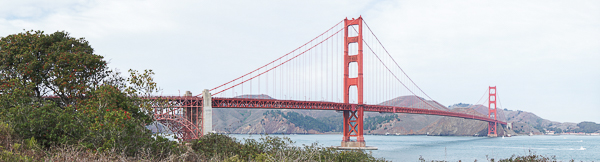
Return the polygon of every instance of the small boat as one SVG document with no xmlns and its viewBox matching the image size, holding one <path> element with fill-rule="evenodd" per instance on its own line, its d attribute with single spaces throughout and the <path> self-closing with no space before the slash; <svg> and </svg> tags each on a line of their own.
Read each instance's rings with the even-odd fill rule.
<svg viewBox="0 0 600 162">
<path fill-rule="evenodd" d="M 385 134 L 386 136 L 390 134 L 391 133 L 386 132 Z"/>
</svg>

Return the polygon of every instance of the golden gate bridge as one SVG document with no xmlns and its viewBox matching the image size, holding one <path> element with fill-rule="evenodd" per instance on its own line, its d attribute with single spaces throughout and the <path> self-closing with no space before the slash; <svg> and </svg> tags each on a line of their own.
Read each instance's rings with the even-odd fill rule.
<svg viewBox="0 0 600 162">
<path fill-rule="evenodd" d="M 343 127 L 341 147 L 346 148 L 366 148 L 366 143 L 363 136 L 363 118 L 365 111 L 378 112 L 422 114 L 454 117 L 484 121 L 488 122 L 488 136 L 497 137 L 496 128 L 498 124 L 506 125 L 506 122 L 497 120 L 496 113 L 496 87 L 490 86 L 488 90 L 488 115 L 484 116 L 453 112 L 430 97 L 407 75 L 383 45 L 362 17 L 350 19 L 344 19 L 306 43 L 276 59 L 237 78 L 211 89 L 206 89 L 201 94 L 194 96 L 189 93 L 183 96 L 156 96 L 151 98 L 167 101 L 168 104 L 154 104 L 154 116 L 157 121 L 166 126 L 181 140 L 196 139 L 212 130 L 212 108 L 247 108 L 270 109 L 300 109 L 333 110 L 343 112 Z M 243 71 L 247 68 L 238 68 Z"/>
</svg>

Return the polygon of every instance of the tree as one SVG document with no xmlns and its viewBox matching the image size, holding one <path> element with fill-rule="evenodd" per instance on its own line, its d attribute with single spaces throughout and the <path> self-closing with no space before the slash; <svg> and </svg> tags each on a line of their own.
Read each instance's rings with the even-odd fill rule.
<svg viewBox="0 0 600 162">
<path fill-rule="evenodd" d="M 94 54 L 93 49 L 84 38 L 75 39 L 66 32 L 56 32 L 52 34 L 45 34 L 41 31 L 25 31 L 27 32 L 7 36 L 0 39 L 0 120 L 10 124 L 17 134 L 25 138 L 35 138 L 45 147 L 63 144 L 75 144 L 94 150 L 100 151 L 113 148 L 123 151 L 128 154 L 133 155 L 138 149 L 151 148 L 156 151 L 161 151 L 166 147 L 175 147 L 167 140 L 159 137 L 153 138 L 151 132 L 144 127 L 153 121 L 150 101 L 141 98 L 159 90 L 151 77 L 155 74 L 151 70 L 147 70 L 142 74 L 130 69 L 130 78 L 126 80 L 120 76 L 120 73 L 109 70 L 102 56 Z M 166 152 L 156 154 L 168 154 Z"/>
<path fill-rule="evenodd" d="M 59 102 L 54 102 L 60 107 L 64 107 L 70 104 L 73 104 L 73 100 L 84 97 L 86 93 L 100 85 L 102 81 L 110 73 L 102 56 L 93 54 L 93 49 L 84 38 L 75 39 L 65 32 L 56 32 L 52 34 L 45 34 L 41 31 L 25 31 L 27 32 L 11 35 L 0 39 L 0 83 L 8 87 L 3 89 L 0 93 L 13 93 L 12 90 L 27 90 L 25 96 L 32 97 L 36 100 L 40 100 L 42 96 L 51 95 L 56 95 Z"/>
</svg>

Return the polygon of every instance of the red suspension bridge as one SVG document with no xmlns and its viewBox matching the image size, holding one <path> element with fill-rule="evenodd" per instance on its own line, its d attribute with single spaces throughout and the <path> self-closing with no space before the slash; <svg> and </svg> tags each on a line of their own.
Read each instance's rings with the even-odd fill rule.
<svg viewBox="0 0 600 162">
<path fill-rule="evenodd" d="M 489 87 L 488 100 L 489 112 L 487 116 L 479 116 L 454 112 L 435 101 L 413 82 L 392 57 L 363 19 L 360 17 L 356 19 L 345 19 L 308 42 L 286 54 L 272 61 L 237 78 L 209 90 L 204 90 L 202 94 L 194 96 L 188 93 L 183 96 L 159 96 L 155 97 L 168 101 L 170 106 L 155 105 L 155 119 L 165 125 L 180 139 L 184 140 L 195 139 L 212 130 L 212 108 L 248 108 L 271 109 L 303 109 L 334 110 L 343 112 L 343 128 L 342 147 L 365 147 L 365 142 L 363 136 L 363 116 L 365 111 L 380 112 L 421 114 L 446 116 L 485 121 L 489 123 L 488 130 L 488 136 L 496 137 L 496 125 L 505 123 L 496 119 L 496 87 Z"/>
</svg>

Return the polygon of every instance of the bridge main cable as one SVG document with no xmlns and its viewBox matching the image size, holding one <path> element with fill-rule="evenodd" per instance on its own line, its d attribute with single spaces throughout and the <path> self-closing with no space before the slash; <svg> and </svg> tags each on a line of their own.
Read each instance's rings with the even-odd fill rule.
<svg viewBox="0 0 600 162">
<path fill-rule="evenodd" d="M 304 54 L 308 51 L 312 49 L 317 46 L 326 41 L 330 38 L 334 36 L 340 32 L 343 31 L 343 28 L 339 30 L 325 39 L 307 49 L 303 52 L 302 52 L 291 58 L 259 74 L 243 81 L 230 87 L 217 92 L 218 93 L 216 93 L 212 95 L 216 95 L 222 92 L 226 91 L 230 89 L 246 82 L 262 75 L 294 59 Z M 263 67 L 267 66 L 268 65 L 272 63 L 270 63 L 266 65 L 247 74 L 243 76 L 233 80 L 223 85 L 219 86 L 220 87 L 221 87 L 238 79 L 257 71 Z M 212 90 L 216 89 L 218 88 L 214 88 Z M 286 54 L 287 55 L 290 53 Z"/>
<path fill-rule="evenodd" d="M 322 36 L 327 33 L 334 28 L 339 25 L 343 22 L 343 20 L 339 22 L 338 23 L 319 35 L 309 41 L 301 46 L 282 56 L 248 73 L 230 81 L 214 88 L 213 88 L 208 91 L 212 91 L 231 83 L 242 78 L 255 72 L 274 63 L 279 60 L 291 54 L 305 46 Z M 317 44 L 318 45 L 324 41 L 335 35 L 341 31 L 341 30 L 330 36 L 326 39 Z M 214 94 L 215 95 L 224 91 L 220 91 Z M 307 50 L 307 51 L 315 47 L 316 45 Z M 231 87 L 234 87 L 236 86 L 240 84 L 238 84 L 233 86 Z M 290 59 L 285 62 L 292 60 Z M 231 88 L 226 88 L 228 89 L 232 88 L 230 87 Z M 200 95 L 195 95 L 197 96 L 201 95 L 199 94 Z M 279 66 L 282 64 L 278 65 Z"/>
<path fill-rule="evenodd" d="M 411 93 L 416 96 L 418 95 L 415 93 L 402 82 L 391 70 L 381 59 L 377 54 L 366 41 L 363 40 L 363 43 L 368 47 L 371 52 L 379 61 L 394 78 L 399 82 Z M 409 80 L 410 78 L 405 72 L 401 69 L 397 63 L 385 48 L 379 41 L 376 36 L 365 23 L 365 24 L 371 33 L 377 40 L 380 44 L 382 48 L 386 51 L 388 55 L 398 67 L 404 74 Z M 417 97 L 420 101 L 430 106 L 432 109 L 436 107 L 432 105 L 425 101 L 424 99 Z M 430 97 L 424 92 L 419 88 L 420 91 L 427 96 L 430 100 L 435 101 Z M 410 80 L 413 84 L 414 85 L 418 88 L 418 86 L 411 80 Z M 354 30 L 356 31 L 357 30 L 353 27 Z"/>
<path fill-rule="evenodd" d="M 388 51 L 378 38 L 370 28 L 366 22 L 365 20 L 365 24 L 367 28 L 384 50 L 395 64 L 401 71 L 413 84 L 416 87 L 426 96 L 431 100 L 434 100 L 428 95 L 415 83 L 414 82 L 406 73 L 399 65 L 395 60 L 390 54 Z"/>
</svg>

